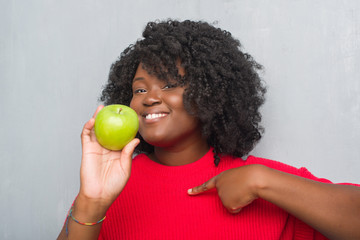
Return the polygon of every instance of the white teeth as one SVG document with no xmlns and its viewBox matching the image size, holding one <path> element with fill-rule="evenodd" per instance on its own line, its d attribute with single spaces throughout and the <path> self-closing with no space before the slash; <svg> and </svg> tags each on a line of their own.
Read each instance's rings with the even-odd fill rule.
<svg viewBox="0 0 360 240">
<path fill-rule="evenodd" d="M 152 119 L 164 117 L 168 114 L 162 113 L 158 113 L 160 114 L 149 114 L 144 117 L 147 119 Z"/>
</svg>

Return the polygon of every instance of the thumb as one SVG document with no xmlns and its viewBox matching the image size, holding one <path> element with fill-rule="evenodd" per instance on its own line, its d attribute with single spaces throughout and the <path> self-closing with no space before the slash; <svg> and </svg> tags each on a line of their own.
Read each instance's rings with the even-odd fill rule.
<svg viewBox="0 0 360 240">
<path fill-rule="evenodd" d="M 130 169 L 131 167 L 132 158 L 132 154 L 133 154 L 136 147 L 140 142 L 141 141 L 137 138 L 135 138 L 127 144 L 122 150 L 121 154 L 122 154 L 121 158 L 126 168 Z"/>
<path fill-rule="evenodd" d="M 191 195 L 197 195 L 212 189 L 216 188 L 216 181 L 217 175 L 209 180 L 198 186 L 188 189 L 188 194 Z"/>
</svg>

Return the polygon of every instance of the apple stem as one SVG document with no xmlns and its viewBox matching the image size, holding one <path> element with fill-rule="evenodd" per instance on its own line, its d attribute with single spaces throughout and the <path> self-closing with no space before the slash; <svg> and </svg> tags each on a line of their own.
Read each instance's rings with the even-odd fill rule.
<svg viewBox="0 0 360 240">
<path fill-rule="evenodd" d="M 119 115 L 122 110 L 122 108 L 120 108 L 118 112 Z"/>
</svg>

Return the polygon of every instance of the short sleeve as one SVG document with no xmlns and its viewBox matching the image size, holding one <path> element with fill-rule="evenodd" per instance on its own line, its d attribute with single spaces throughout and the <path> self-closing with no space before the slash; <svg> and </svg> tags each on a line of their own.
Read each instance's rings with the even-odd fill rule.
<svg viewBox="0 0 360 240">
<path fill-rule="evenodd" d="M 313 180 L 320 182 L 327 183 L 334 183 L 329 180 L 324 178 L 319 178 L 315 176 L 307 169 L 303 167 L 299 169 L 300 173 L 299 175 L 305 178 Z M 350 183 L 337 183 L 335 184 L 346 185 L 350 185 L 360 187 L 360 184 Z"/>
<path fill-rule="evenodd" d="M 303 167 L 302 167 L 300 168 L 299 169 L 299 176 L 309 179 L 320 182 L 327 183 L 333 183 L 329 180 L 324 178 L 319 178 L 313 175 L 307 168 Z"/>
</svg>

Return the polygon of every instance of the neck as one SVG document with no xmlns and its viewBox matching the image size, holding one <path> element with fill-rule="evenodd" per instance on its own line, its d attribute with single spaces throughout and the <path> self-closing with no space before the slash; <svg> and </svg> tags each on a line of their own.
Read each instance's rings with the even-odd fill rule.
<svg viewBox="0 0 360 240">
<path fill-rule="evenodd" d="M 178 166 L 187 164 L 192 163 L 196 161 L 202 157 L 209 151 L 209 147 L 206 140 L 190 143 L 184 146 L 159 147 L 155 147 L 153 153 L 149 155 L 150 159 L 161 164 L 169 166 Z"/>
</svg>

